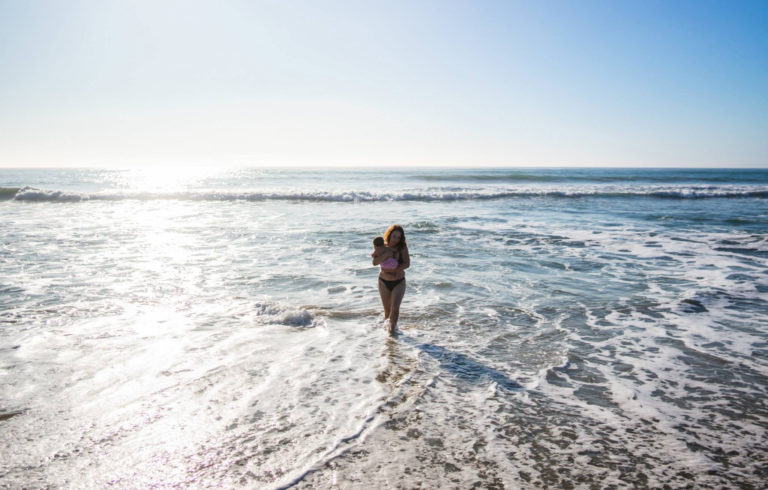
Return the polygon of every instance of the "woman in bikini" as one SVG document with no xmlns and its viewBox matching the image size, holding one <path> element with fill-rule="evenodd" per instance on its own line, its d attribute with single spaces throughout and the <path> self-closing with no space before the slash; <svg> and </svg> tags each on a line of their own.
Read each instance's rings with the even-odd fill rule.
<svg viewBox="0 0 768 490">
<path fill-rule="evenodd" d="M 403 228 L 399 225 L 391 225 L 384 234 L 384 240 L 387 247 L 393 250 L 398 265 L 393 268 L 386 268 L 382 267 L 378 279 L 378 288 L 384 310 L 385 320 L 388 320 L 388 330 L 390 335 L 394 335 L 396 331 L 400 307 L 406 288 L 405 271 L 410 265 L 410 258 Z M 379 265 L 388 260 L 386 254 L 373 254 L 373 266 Z"/>
</svg>

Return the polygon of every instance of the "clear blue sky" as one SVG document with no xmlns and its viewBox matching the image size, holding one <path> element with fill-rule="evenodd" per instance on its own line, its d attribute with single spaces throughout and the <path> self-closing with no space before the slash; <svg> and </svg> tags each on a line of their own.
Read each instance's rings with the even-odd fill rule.
<svg viewBox="0 0 768 490">
<path fill-rule="evenodd" d="M 229 164 L 267 165 L 562 166 L 768 166 L 768 1 L 457 1 L 228 1 L 0 1 L 0 163 L 1 167 Z"/>
</svg>

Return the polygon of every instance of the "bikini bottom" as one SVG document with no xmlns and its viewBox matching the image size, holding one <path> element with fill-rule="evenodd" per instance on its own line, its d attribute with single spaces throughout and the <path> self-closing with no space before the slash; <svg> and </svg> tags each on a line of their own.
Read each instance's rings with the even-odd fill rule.
<svg viewBox="0 0 768 490">
<path fill-rule="evenodd" d="M 399 284 L 406 279 L 404 277 L 396 280 L 386 280 L 381 277 L 379 277 L 379 281 L 383 282 L 384 284 L 390 292 Z"/>
</svg>

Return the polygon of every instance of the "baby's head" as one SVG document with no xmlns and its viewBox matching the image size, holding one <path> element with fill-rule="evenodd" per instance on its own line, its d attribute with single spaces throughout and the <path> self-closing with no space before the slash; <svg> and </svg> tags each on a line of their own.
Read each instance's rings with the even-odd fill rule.
<svg viewBox="0 0 768 490">
<path fill-rule="evenodd" d="M 378 248 L 384 247 L 385 243 L 383 237 L 379 236 L 376 236 L 373 240 L 373 245 L 375 249 L 380 249 Z"/>
</svg>

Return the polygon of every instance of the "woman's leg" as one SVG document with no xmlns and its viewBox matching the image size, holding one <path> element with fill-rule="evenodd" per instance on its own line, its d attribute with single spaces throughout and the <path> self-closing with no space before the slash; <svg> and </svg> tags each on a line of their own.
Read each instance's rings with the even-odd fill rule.
<svg viewBox="0 0 768 490">
<path fill-rule="evenodd" d="M 390 318 L 391 297 L 392 295 L 388 288 L 384 284 L 382 281 L 377 279 L 379 293 L 380 295 L 384 311 L 384 316 L 385 320 Z"/>
<path fill-rule="evenodd" d="M 394 334 L 396 330 L 399 314 L 400 305 L 403 299 L 406 287 L 406 281 L 404 280 L 394 288 L 391 295 L 391 304 L 389 316 L 390 320 L 390 326 L 389 333 Z"/>
</svg>

